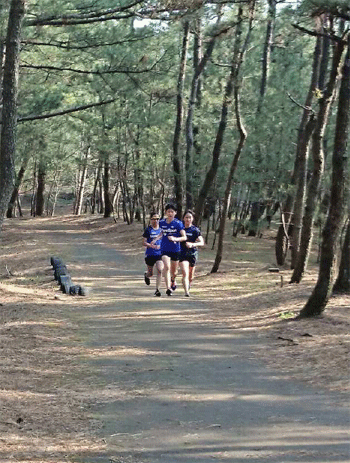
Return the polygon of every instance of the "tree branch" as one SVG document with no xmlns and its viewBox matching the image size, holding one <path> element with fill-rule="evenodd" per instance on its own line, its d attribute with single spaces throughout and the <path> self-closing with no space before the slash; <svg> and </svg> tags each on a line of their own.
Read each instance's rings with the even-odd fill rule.
<svg viewBox="0 0 350 463">
<path fill-rule="evenodd" d="M 128 11 L 134 7 L 143 3 L 143 0 L 135 0 L 135 1 L 123 7 L 119 7 L 100 11 L 90 11 L 86 13 L 78 13 L 61 16 L 44 16 L 24 22 L 26 26 L 43 26 L 47 25 L 54 26 L 61 26 L 83 24 L 105 21 L 113 19 L 122 19 L 129 18 L 135 15 L 134 11 Z M 125 11 L 129 13 L 124 14 Z"/>
<path fill-rule="evenodd" d="M 150 68 L 140 69 L 139 70 L 135 69 L 113 69 L 97 71 L 88 71 L 79 69 L 69 68 L 62 68 L 54 66 L 28 65 L 23 64 L 19 66 L 22 68 L 33 69 L 48 71 L 50 71 L 65 72 L 63 71 L 73 72 L 78 74 L 91 75 L 118 74 L 116 73 L 133 74 L 140 74 L 152 71 L 157 64 L 158 64 L 161 59 L 153 64 Z"/>
<path fill-rule="evenodd" d="M 344 38 L 340 37 L 334 35 L 316 31 L 310 30 L 301 26 L 297 24 L 292 24 L 293 27 L 298 30 L 311 36 L 318 37 L 325 37 L 331 40 L 338 42 L 346 42 L 346 40 Z"/>
<path fill-rule="evenodd" d="M 68 114 L 75 112 L 85 110 L 94 107 L 96 107 L 111 103 L 117 100 L 116 99 L 115 97 L 114 99 L 106 100 L 101 102 L 88 104 L 86 105 L 78 106 L 55 112 L 38 115 L 20 116 L 17 118 L 17 122 L 24 122 L 49 118 L 63 115 Z M 2 124 L 2 121 L 0 121 L 0 124 Z"/>
<path fill-rule="evenodd" d="M 70 42 L 57 42 L 59 41 L 51 42 L 38 42 L 34 40 L 29 40 L 20 42 L 25 45 L 42 46 L 48 46 L 70 50 L 82 50 L 86 49 L 97 48 L 107 46 L 121 45 L 126 43 L 130 43 L 139 41 L 146 40 L 152 37 L 152 35 L 147 35 L 149 36 L 136 37 L 113 42 L 96 42 L 91 44 L 77 45 L 70 45 Z"/>
<path fill-rule="evenodd" d="M 299 103 L 288 93 L 287 94 L 291 101 L 299 107 L 315 115 L 315 111 L 313 110 L 311 106 L 305 106 Z"/>
</svg>

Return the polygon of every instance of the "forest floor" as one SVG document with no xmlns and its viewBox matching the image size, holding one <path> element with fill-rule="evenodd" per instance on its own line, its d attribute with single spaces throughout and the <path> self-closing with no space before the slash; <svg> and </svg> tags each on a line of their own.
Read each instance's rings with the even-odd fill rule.
<svg viewBox="0 0 350 463">
<path fill-rule="evenodd" d="M 45 462 L 71 461 L 69 455 L 92 451 L 102 444 L 95 436 L 100 424 L 89 416 L 89 407 L 96 398 L 96 390 L 92 395 L 88 385 L 97 385 L 98 381 L 92 371 L 82 371 L 81 357 L 85 355 L 80 344 L 79 331 L 72 317 L 67 317 L 67 311 L 89 303 L 89 298 L 67 296 L 58 290 L 50 264 L 50 256 L 60 251 L 60 243 L 52 241 L 52 229 L 66 228 L 66 241 L 70 241 L 70 233 L 77 232 L 129 256 L 139 263 L 141 277 L 144 271 L 143 252 L 141 245 L 142 226 L 137 223 L 128 226 L 120 221 L 92 216 L 59 215 L 53 218 L 30 218 L 6 220 L 0 238 L 0 433 L 0 461 Z M 340 393 L 346 403 L 350 390 L 349 373 L 350 321 L 349 295 L 332 297 L 323 316 L 317 319 L 293 320 L 307 300 L 317 279 L 317 266 L 313 258 L 302 284 L 288 285 L 291 273 L 287 265 L 277 273 L 269 272 L 269 268 L 275 267 L 274 250 L 275 229 L 271 229 L 260 238 L 250 238 L 243 235 L 233 238 L 228 236 L 225 245 L 224 258 L 218 273 L 209 274 L 216 253 L 211 248 L 213 235 L 201 253 L 191 297 L 206 302 L 212 309 L 206 313 L 206 323 L 220 323 L 239 333 L 244 332 L 259 339 L 251 353 L 255 358 L 276 369 L 284 379 L 293 378 L 319 388 Z M 87 282 L 90 270 L 87 263 L 79 272 Z M 69 267 L 69 256 L 63 256 Z"/>
</svg>

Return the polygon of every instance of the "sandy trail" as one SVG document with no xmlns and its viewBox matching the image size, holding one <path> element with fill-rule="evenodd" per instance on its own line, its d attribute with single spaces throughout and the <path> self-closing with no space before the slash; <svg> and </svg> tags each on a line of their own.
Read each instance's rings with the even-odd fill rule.
<svg viewBox="0 0 350 463">
<path fill-rule="evenodd" d="M 90 355 L 82 360 L 94 374 L 93 385 L 99 398 L 91 409 L 92 415 L 103 423 L 99 434 L 105 441 L 105 448 L 76 460 L 85 462 L 162 463 L 263 462 L 312 462 L 316 463 L 348 462 L 350 458 L 349 435 L 349 409 L 344 406 L 344 397 L 332 392 L 319 391 L 295 381 L 286 381 L 279 374 L 256 361 L 252 353 L 254 345 L 260 341 L 252 335 L 233 330 L 224 323 L 210 323 L 206 321 L 211 310 L 210 303 L 193 297 L 189 300 L 183 297 L 183 289 L 178 289 L 173 297 L 153 298 L 153 287 L 146 287 L 143 282 L 143 263 L 140 258 L 130 257 L 106 246 L 100 241 L 75 231 L 68 233 L 56 230 L 52 232 L 56 244 L 71 270 L 75 282 L 92 287 L 91 295 L 78 303 L 70 315 L 79 328 L 81 339 Z"/>
</svg>

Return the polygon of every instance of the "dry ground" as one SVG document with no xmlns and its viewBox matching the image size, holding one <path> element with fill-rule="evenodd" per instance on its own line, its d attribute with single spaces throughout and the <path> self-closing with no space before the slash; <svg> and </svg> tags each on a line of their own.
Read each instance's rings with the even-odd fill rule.
<svg viewBox="0 0 350 463">
<path fill-rule="evenodd" d="M 53 279 L 49 261 L 52 250 L 45 232 L 48 221 L 55 221 L 58 227 L 63 221 L 91 236 L 99 236 L 106 245 L 138 255 L 143 262 L 143 251 L 140 245 L 142 229 L 140 224 L 128 225 L 99 217 L 76 217 L 64 215 L 56 218 L 19 219 L 7 220 L 0 237 L 1 250 L 0 259 L 0 461 L 45 462 L 73 461 L 75 455 L 103 448 L 104 444 L 93 435 L 99 424 L 88 415 L 89 404 L 95 400 L 98 381 L 93 372 L 82 370 L 80 358 L 83 353 L 76 326 L 66 317 L 66 311 L 84 299 L 66 296 L 59 292 Z M 274 264 L 274 231 L 259 239 L 240 236 L 236 239 L 228 238 L 225 247 L 225 258 L 217 274 L 209 274 L 215 253 L 211 249 L 212 235 L 205 249 L 201 250 L 197 276 L 192 292 L 192 297 L 207 301 L 213 307 L 208 322 L 226 324 L 234 330 L 250 331 L 252 336 L 260 337 L 254 355 L 275 368 L 286 378 L 293 377 L 325 389 L 341 391 L 345 401 L 350 390 L 349 375 L 349 323 L 349 296 L 337 296 L 332 298 L 323 317 L 313 320 L 293 321 L 292 317 L 303 307 L 316 281 L 318 267 L 312 262 L 303 282 L 296 286 L 287 285 L 291 272 L 286 268 L 277 273 L 267 271 Z"/>
</svg>

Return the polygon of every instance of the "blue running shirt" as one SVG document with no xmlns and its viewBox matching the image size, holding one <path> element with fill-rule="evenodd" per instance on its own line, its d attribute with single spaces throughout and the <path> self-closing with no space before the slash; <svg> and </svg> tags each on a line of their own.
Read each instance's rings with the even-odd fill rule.
<svg viewBox="0 0 350 463">
<path fill-rule="evenodd" d="M 168 252 L 180 252 L 180 242 L 173 242 L 169 241 L 168 236 L 181 237 L 180 231 L 184 229 L 183 223 L 179 219 L 174 218 L 170 223 L 167 223 L 166 219 L 162 219 L 159 224 L 160 228 L 161 228 L 163 233 L 163 237 L 161 243 L 161 253 Z"/>
<path fill-rule="evenodd" d="M 155 229 L 153 227 L 149 226 L 144 230 L 143 237 L 147 239 L 147 243 L 150 243 L 159 236 L 161 232 L 161 228 Z M 147 247 L 145 253 L 146 256 L 157 256 L 161 255 L 161 250 L 159 249 L 155 249 Z M 162 241 L 160 237 L 154 244 L 156 245 L 160 245 Z"/>
<path fill-rule="evenodd" d="M 181 243 L 181 248 L 182 252 L 184 252 L 188 254 L 193 254 L 197 251 L 197 247 L 191 248 L 187 248 L 185 243 L 187 242 L 186 241 L 192 243 L 195 243 L 198 237 L 201 236 L 201 232 L 199 228 L 193 225 L 189 227 L 184 229 L 187 237 L 187 240 Z"/>
</svg>

